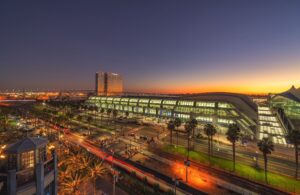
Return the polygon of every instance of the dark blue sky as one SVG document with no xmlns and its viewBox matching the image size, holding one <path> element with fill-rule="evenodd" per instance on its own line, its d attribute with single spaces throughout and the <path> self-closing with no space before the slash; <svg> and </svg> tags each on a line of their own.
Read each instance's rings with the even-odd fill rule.
<svg viewBox="0 0 300 195">
<path fill-rule="evenodd" d="M 1 0 L 0 5 L 0 89 L 24 88 L 57 89 L 81 89 L 94 88 L 94 73 L 100 70 L 118 72 L 124 75 L 126 91 L 151 91 L 180 92 L 213 91 L 262 92 L 283 90 L 292 84 L 300 85 L 300 1 L 283 1 L 239 0 L 233 1 L 227 0 L 211 1 L 190 0 L 124 1 L 91 1 L 85 0 L 53 1 L 9 1 Z"/>
</svg>

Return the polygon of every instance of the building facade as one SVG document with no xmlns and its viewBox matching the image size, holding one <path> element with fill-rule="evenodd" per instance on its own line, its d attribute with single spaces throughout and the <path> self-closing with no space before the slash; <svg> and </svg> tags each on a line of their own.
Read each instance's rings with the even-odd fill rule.
<svg viewBox="0 0 300 195">
<path fill-rule="evenodd" d="M 195 118 L 200 124 L 213 123 L 213 124 L 225 127 L 231 123 L 236 123 L 246 132 L 253 135 L 256 129 L 257 119 L 257 106 L 246 96 L 240 94 L 222 93 L 207 93 L 205 94 L 186 95 L 174 96 L 116 96 L 112 97 L 98 96 L 91 96 L 86 102 L 87 105 L 106 109 L 117 110 L 120 112 L 127 112 L 149 117 L 167 119 L 178 117 L 185 121 L 191 118 Z"/>
<path fill-rule="evenodd" d="M 292 119 L 300 120 L 300 88 L 296 89 L 293 85 L 288 91 L 278 94 L 271 94 L 270 97 L 270 103 L 271 107 L 276 108 L 282 108 L 287 116 L 288 117 Z"/>
<path fill-rule="evenodd" d="M 6 156 L 4 165 L 1 169 L 0 174 L 1 180 L 0 178 L 1 183 L 0 194 L 17 195 L 32 195 L 36 194 L 41 195 L 57 195 L 57 156 L 54 150 L 51 154 L 47 154 L 47 140 L 43 138 L 38 137 L 30 138 L 28 137 L 7 147 L 4 152 Z"/>
<path fill-rule="evenodd" d="M 114 95 L 118 95 L 122 94 L 123 90 L 123 82 L 122 77 L 120 74 L 107 72 L 97 72 L 96 75 L 96 82 L 95 86 L 96 90 L 96 94 L 99 95 L 109 96 Z"/>
</svg>

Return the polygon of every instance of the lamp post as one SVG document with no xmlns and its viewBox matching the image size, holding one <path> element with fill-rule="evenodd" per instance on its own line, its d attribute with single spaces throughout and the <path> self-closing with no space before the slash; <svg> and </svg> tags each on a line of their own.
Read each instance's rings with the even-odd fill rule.
<svg viewBox="0 0 300 195">
<path fill-rule="evenodd" d="M 256 167 L 258 167 L 258 151 L 256 151 Z"/>
<path fill-rule="evenodd" d="M 113 180 L 113 195 L 116 195 L 116 186 L 115 188 L 116 184 L 117 180 L 118 180 L 119 172 L 116 170 L 112 168 Z"/>
<path fill-rule="evenodd" d="M 174 183 L 174 191 L 175 193 L 174 194 L 176 195 L 176 188 L 179 184 L 179 181 L 183 179 L 179 178 L 178 179 L 176 175 L 174 179 L 173 177 L 172 180 Z"/>
<path fill-rule="evenodd" d="M 115 185 L 118 178 L 118 173 L 119 175 L 118 171 L 116 171 L 113 167 L 114 153 L 113 149 L 112 151 L 111 149 L 112 155 L 111 168 L 113 176 L 113 195 L 115 195 Z"/>
<path fill-rule="evenodd" d="M 190 160 L 188 159 L 184 161 L 184 164 L 186 168 L 186 183 L 188 183 L 188 168 L 190 165 Z"/>
</svg>

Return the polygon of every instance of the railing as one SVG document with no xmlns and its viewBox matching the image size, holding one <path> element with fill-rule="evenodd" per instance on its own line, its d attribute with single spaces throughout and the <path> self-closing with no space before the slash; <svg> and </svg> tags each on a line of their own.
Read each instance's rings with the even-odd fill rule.
<svg viewBox="0 0 300 195">
<path fill-rule="evenodd" d="M 34 168 L 31 168 L 27 169 L 16 172 L 16 187 L 19 188 L 27 185 L 31 185 L 31 183 L 35 183 L 36 179 L 35 170 Z M 7 192 L 7 181 L 8 173 L 0 173 L 0 195 L 8 193 Z M 44 162 L 44 176 L 46 176 L 54 170 L 54 159 L 52 158 Z"/>
<path fill-rule="evenodd" d="M 34 169 L 32 168 L 24 170 L 23 170 L 16 173 L 17 187 L 20 187 L 28 183 L 34 182 L 35 180 L 35 178 Z"/>
<path fill-rule="evenodd" d="M 49 160 L 45 162 L 44 163 L 44 176 L 45 176 L 54 170 L 54 159 L 53 158 Z"/>
<path fill-rule="evenodd" d="M 285 113 L 283 109 L 281 108 L 277 108 L 276 110 L 278 114 L 279 118 L 280 116 L 281 121 L 286 129 L 288 131 L 292 131 L 290 130 L 294 129 L 294 126 L 288 118 Z"/>
<path fill-rule="evenodd" d="M 0 195 L 5 194 L 7 194 L 7 174 L 0 173 Z"/>
</svg>

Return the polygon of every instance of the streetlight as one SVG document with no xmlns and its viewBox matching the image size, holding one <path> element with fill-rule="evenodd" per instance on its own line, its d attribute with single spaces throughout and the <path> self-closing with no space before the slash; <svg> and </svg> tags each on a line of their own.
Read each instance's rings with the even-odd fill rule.
<svg viewBox="0 0 300 195">
<path fill-rule="evenodd" d="M 258 151 L 254 152 L 256 153 L 256 167 L 258 167 Z"/>
<path fill-rule="evenodd" d="M 174 183 L 174 187 L 175 195 L 176 195 L 176 188 L 179 184 L 179 181 L 183 179 L 179 178 L 176 178 L 178 177 L 176 175 L 174 179 L 173 177 L 172 180 Z"/>
<path fill-rule="evenodd" d="M 112 168 L 111 168 L 113 176 L 113 195 L 117 194 L 116 193 L 115 190 L 116 190 L 115 186 L 117 181 L 118 181 L 119 173 L 118 171 Z"/>
<path fill-rule="evenodd" d="M 186 168 L 186 183 L 188 183 L 188 168 L 190 165 L 190 160 L 188 159 L 184 161 L 184 164 Z"/>
<path fill-rule="evenodd" d="M 113 166 L 114 155 L 114 151 L 112 150 L 111 149 L 112 155 L 111 168 L 113 176 L 113 195 L 115 195 L 115 185 L 118 178 L 118 176 L 119 172 L 114 169 Z"/>
</svg>

